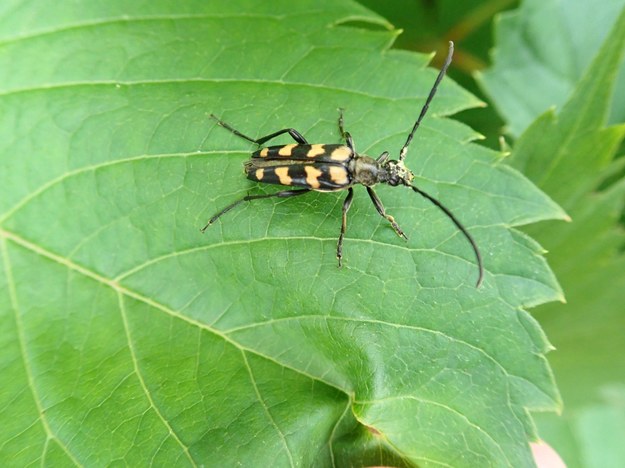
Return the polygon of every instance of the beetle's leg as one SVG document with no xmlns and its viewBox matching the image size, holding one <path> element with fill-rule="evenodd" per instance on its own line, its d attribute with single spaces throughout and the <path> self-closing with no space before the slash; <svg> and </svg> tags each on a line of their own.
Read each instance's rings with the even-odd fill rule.
<svg viewBox="0 0 625 468">
<path fill-rule="evenodd" d="M 371 187 L 366 187 L 370 197 L 378 212 L 381 216 L 388 220 L 398 236 L 402 237 L 407 241 L 407 237 L 401 229 L 392 216 L 387 214 L 383 205 L 381 201 L 377 195 Z"/>
<path fill-rule="evenodd" d="M 346 133 L 344 127 L 344 111 L 343 107 L 338 109 L 339 113 L 338 124 L 340 134 L 344 139 Z"/>
<path fill-rule="evenodd" d="M 255 142 L 260 145 L 261 145 L 270 140 L 280 135 L 287 133 L 299 144 L 308 144 L 308 141 L 296 130 L 292 128 L 286 128 L 288 129 L 283 129 L 258 139 Z"/>
<path fill-rule="evenodd" d="M 342 249 L 343 241 L 347 225 L 347 213 L 349 210 L 352 203 L 353 195 L 353 188 L 350 187 L 348 190 L 348 194 L 344 201 L 343 205 L 342 214 L 342 222 L 340 234 L 337 245 L 337 257 L 340 268 L 342 265 Z"/>
<path fill-rule="evenodd" d="M 376 160 L 379 164 L 381 164 L 385 163 L 389 156 L 389 155 L 388 151 L 384 151 Z"/>
<path fill-rule="evenodd" d="M 340 133 L 343 139 L 345 139 L 347 145 L 355 154 L 355 150 L 353 141 L 350 133 L 345 131 L 344 127 L 344 123 L 343 114 L 344 110 L 343 108 L 339 108 L 339 115 L 338 124 Z"/>
<path fill-rule="evenodd" d="M 244 202 L 254 200 L 275 197 L 286 198 L 299 195 L 302 195 L 311 191 L 310 189 L 299 189 L 297 190 L 288 190 L 277 192 L 272 194 L 254 195 L 248 195 L 238 200 L 227 206 L 219 212 L 212 217 L 208 222 L 201 230 L 202 233 L 219 218 L 223 215 L 231 210 L 240 204 Z"/>
<path fill-rule="evenodd" d="M 256 140 L 246 135 L 245 135 L 217 117 L 213 114 L 211 114 L 211 117 L 216 120 L 219 125 L 225 128 L 233 133 L 238 136 L 246 140 L 256 144 L 261 145 L 270 140 L 280 135 L 287 133 L 299 144 L 308 144 L 307 140 L 296 130 L 292 128 L 283 129 L 266 136 L 256 139 Z"/>
</svg>

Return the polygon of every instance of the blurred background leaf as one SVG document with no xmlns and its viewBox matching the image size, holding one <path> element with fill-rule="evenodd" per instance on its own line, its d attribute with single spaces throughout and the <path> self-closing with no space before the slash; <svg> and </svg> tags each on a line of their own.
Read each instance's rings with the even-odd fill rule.
<svg viewBox="0 0 625 468">
<path fill-rule="evenodd" d="M 571 226 L 553 224 L 536 226 L 527 230 L 550 251 L 549 259 L 566 291 L 568 302 L 566 307 L 540 306 L 535 312 L 558 351 L 551 357 L 566 405 L 565 413 L 570 412 L 578 432 L 588 434 L 595 430 L 606 431 L 600 417 L 582 417 L 599 403 L 602 390 L 625 382 L 625 304 L 625 235 L 619 222 L 625 201 L 625 179 L 623 175 L 623 158 L 614 160 L 625 133 L 625 124 L 605 126 L 619 114 L 610 111 L 615 107 L 614 86 L 623 82 L 618 80 L 625 46 L 625 9 L 621 13 L 595 59 L 579 80 L 560 111 L 549 111 L 533 122 L 516 143 L 512 158 L 513 163 L 565 207 L 573 219 Z M 586 454 L 610 453 L 617 457 L 622 453 L 622 438 L 583 437 L 578 449 Z M 581 461 L 582 466 L 621 466 L 625 461 L 622 457 L 618 464 L 602 464 L 604 457 L 566 457 L 571 466 Z M 533 12 L 536 18 L 551 16 L 551 6 L 544 1 L 542 15 Z M 559 440 L 546 429 L 541 432 L 546 439 Z M 543 427 L 548 425 L 549 415 L 539 419 Z M 601 414 L 613 407 L 603 402 Z M 531 19 L 523 18 L 524 23 L 531 24 Z M 597 441 L 602 441 L 601 446 L 592 447 Z M 517 87 L 517 94 L 525 91 Z"/>
<path fill-rule="evenodd" d="M 505 120 L 509 133 L 517 138 L 541 113 L 554 106 L 559 108 L 566 102 L 597 52 L 625 4 L 625 0 L 603 0 L 599 1 L 577 0 L 558 1 L 550 0 L 525 0 L 519 9 L 501 15 L 495 23 L 495 47 L 492 54 L 493 66 L 479 75 L 478 80 L 491 98 L 493 103 Z M 625 122 L 625 67 L 621 65 L 608 123 Z"/>
</svg>

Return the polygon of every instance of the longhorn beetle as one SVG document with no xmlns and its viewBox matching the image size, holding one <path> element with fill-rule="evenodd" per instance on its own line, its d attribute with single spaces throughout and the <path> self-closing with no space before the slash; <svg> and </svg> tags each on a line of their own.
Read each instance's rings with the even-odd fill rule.
<svg viewBox="0 0 625 468">
<path fill-rule="evenodd" d="M 338 122 L 340 133 L 346 144 L 310 144 L 295 128 L 286 128 L 257 139 L 247 136 L 211 114 L 218 124 L 238 136 L 259 146 L 276 137 L 288 133 L 296 143 L 292 144 L 265 147 L 254 152 L 244 166 L 247 179 L 259 182 L 301 188 L 285 190 L 270 194 L 248 195 L 227 206 L 212 217 L 201 230 L 202 233 L 219 218 L 243 202 L 272 197 L 286 198 L 302 195 L 312 191 L 327 192 L 345 190 L 349 191 L 342 206 L 342 223 L 337 245 L 337 255 L 339 268 L 342 264 L 342 250 L 347 221 L 347 215 L 353 200 L 353 186 L 357 184 L 364 185 L 378 213 L 387 220 L 398 235 L 407 240 L 407 237 L 391 215 L 387 214 L 381 201 L 372 188 L 377 183 L 385 183 L 394 187 L 401 185 L 408 187 L 438 207 L 455 225 L 469 242 L 475 254 L 478 268 L 477 288 L 483 280 L 483 267 L 480 252 L 474 239 L 456 217 L 439 201 L 412 184 L 414 175 L 404 164 L 408 148 L 451 62 L 454 48 L 450 40 L 448 54 L 422 109 L 419 116 L 399 153 L 399 160 L 390 160 L 387 150 L 376 159 L 357 153 L 351 136 L 344 128 L 342 108 L 340 112 Z"/>
</svg>

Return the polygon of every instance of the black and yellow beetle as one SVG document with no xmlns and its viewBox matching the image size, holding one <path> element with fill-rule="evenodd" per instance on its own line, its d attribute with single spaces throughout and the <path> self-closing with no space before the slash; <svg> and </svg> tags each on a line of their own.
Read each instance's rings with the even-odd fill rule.
<svg viewBox="0 0 625 468">
<path fill-rule="evenodd" d="M 342 263 L 342 247 L 346 228 L 347 214 L 352 202 L 354 185 L 361 184 L 365 186 L 371 199 L 379 214 L 389 221 L 394 230 L 401 238 L 408 239 L 391 215 L 387 214 L 380 200 L 372 188 L 376 183 L 384 183 L 394 186 L 404 185 L 408 187 L 431 202 L 446 214 L 471 244 L 477 260 L 478 270 L 478 288 L 483 278 L 483 267 L 480 252 L 475 241 L 458 219 L 439 201 L 412 184 L 414 174 L 404 166 L 404 162 L 408 148 L 416 131 L 425 115 L 441 81 L 452 60 L 454 43 L 450 42 L 448 55 L 443 66 L 438 75 L 420 114 L 399 154 L 399 160 L 389 160 L 389 152 L 384 152 L 376 159 L 357 153 L 350 134 L 344 130 L 342 109 L 339 116 L 339 131 L 347 144 L 310 144 L 299 132 L 292 128 L 283 129 L 266 136 L 256 139 L 248 137 L 211 114 L 218 124 L 240 137 L 253 143 L 261 145 L 278 136 L 287 133 L 295 140 L 295 144 L 265 147 L 254 152 L 249 160 L 245 163 L 245 172 L 248 179 L 258 182 L 303 188 L 280 191 L 272 194 L 248 195 L 227 206 L 211 218 L 201 231 L 203 232 L 221 216 L 243 202 L 258 199 L 274 197 L 286 198 L 301 195 L 313 191 L 327 192 L 343 190 L 349 191 L 343 203 L 341 228 L 337 246 L 337 256 L 340 267 Z"/>
</svg>

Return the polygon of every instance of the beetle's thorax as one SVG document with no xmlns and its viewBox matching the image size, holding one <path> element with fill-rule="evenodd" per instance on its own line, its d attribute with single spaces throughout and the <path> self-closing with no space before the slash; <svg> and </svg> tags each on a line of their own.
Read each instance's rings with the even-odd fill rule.
<svg viewBox="0 0 625 468">
<path fill-rule="evenodd" d="M 357 155 L 351 162 L 350 169 L 353 174 L 355 183 L 359 183 L 366 186 L 372 186 L 379 182 L 383 181 L 379 178 L 385 176 L 381 172 L 381 165 L 373 158 L 363 155 Z"/>
</svg>

